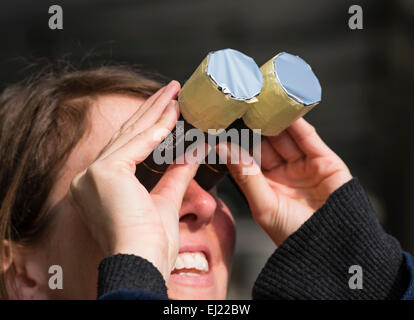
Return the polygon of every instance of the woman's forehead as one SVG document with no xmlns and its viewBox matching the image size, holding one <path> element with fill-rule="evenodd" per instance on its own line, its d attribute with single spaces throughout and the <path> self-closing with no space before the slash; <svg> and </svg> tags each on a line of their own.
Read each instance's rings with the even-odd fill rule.
<svg viewBox="0 0 414 320">
<path fill-rule="evenodd" d="M 89 127 L 86 134 L 81 140 L 78 146 L 72 153 L 76 153 L 77 155 L 73 157 L 69 157 L 68 161 L 75 162 L 82 162 L 78 164 L 83 167 L 88 166 L 94 161 L 101 151 L 108 143 L 116 131 L 120 129 L 124 122 L 128 120 L 140 107 L 144 100 L 139 98 L 126 95 L 121 95 L 115 94 L 113 95 L 106 95 L 98 97 L 90 107 L 88 118 L 88 123 Z"/>
<path fill-rule="evenodd" d="M 101 151 L 107 144 L 115 133 L 122 125 L 127 120 L 139 109 L 144 100 L 139 98 L 125 95 L 106 95 L 97 98 L 90 107 L 88 118 L 89 127 L 86 131 L 86 133 L 72 151 L 64 164 L 50 196 L 51 203 L 54 203 L 62 198 L 67 193 L 70 183 L 76 174 L 80 173 L 92 164 L 96 159 Z"/>
<path fill-rule="evenodd" d="M 90 112 L 91 126 L 92 124 L 94 130 L 99 130 L 101 128 L 111 128 L 115 131 L 119 129 L 126 120 L 132 116 L 132 114 L 136 112 L 145 100 L 141 98 L 127 95 L 113 94 L 111 95 L 107 95 L 99 96 L 91 107 Z"/>
</svg>

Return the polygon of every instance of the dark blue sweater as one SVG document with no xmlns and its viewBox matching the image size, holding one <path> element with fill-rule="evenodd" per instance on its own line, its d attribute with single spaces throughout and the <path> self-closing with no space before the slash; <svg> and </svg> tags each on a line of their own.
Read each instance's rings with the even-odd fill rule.
<svg viewBox="0 0 414 320">
<path fill-rule="evenodd" d="M 402 251 L 397 240 L 384 232 L 366 195 L 356 178 L 334 192 L 323 206 L 297 231 L 288 238 L 271 256 L 256 280 L 253 290 L 253 299 L 414 299 L 414 258 L 408 253 Z M 98 291 L 98 298 L 103 300 L 108 299 L 167 299 L 167 289 L 161 274 L 151 263 L 137 256 L 119 254 L 104 259 L 99 266 Z M 362 289 L 351 289 L 348 282 L 351 275 L 348 268 L 356 264 L 362 268 Z"/>
</svg>

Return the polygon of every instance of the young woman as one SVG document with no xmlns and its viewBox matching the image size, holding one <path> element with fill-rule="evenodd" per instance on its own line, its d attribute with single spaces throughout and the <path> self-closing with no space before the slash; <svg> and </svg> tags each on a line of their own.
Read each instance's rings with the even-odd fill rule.
<svg viewBox="0 0 414 320">
<path fill-rule="evenodd" d="M 135 176 L 135 165 L 145 159 L 175 125 L 179 114 L 176 98 L 181 86 L 174 81 L 163 87 L 137 72 L 118 67 L 103 67 L 94 70 L 45 74 L 37 78 L 7 88 L 0 97 L 0 198 L 1 204 L 0 215 L 2 283 L 2 298 L 31 299 L 162 298 L 185 299 L 225 299 L 235 235 L 231 213 L 213 190 L 203 190 L 193 179 L 198 167 L 196 163 L 172 164 L 152 191 L 148 192 Z M 398 243 L 381 229 L 363 191 L 340 158 L 323 143 L 314 130 L 305 120 L 300 119 L 279 136 L 265 139 L 262 144 L 262 168 L 257 168 L 257 175 L 242 175 L 244 164 L 229 164 L 229 169 L 248 199 L 253 217 L 279 247 L 265 266 L 256 283 L 253 298 L 382 298 L 410 297 L 411 256 L 402 253 Z M 364 290 L 350 290 L 348 268 L 359 264 L 364 270 Z M 62 266 L 63 290 L 49 289 L 49 269 L 53 265 Z M 228 146 L 222 144 L 219 148 L 223 157 Z"/>
</svg>

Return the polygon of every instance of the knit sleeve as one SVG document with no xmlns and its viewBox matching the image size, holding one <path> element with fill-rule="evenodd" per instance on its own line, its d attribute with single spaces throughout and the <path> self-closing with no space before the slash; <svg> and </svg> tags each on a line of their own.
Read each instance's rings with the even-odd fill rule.
<svg viewBox="0 0 414 320">
<path fill-rule="evenodd" d="M 409 274 L 403 262 L 403 255 L 399 244 L 397 240 L 384 232 L 366 195 L 355 177 L 333 193 L 319 210 L 293 234 L 283 242 L 270 258 L 256 280 L 253 290 L 253 299 L 401 299 L 409 283 Z M 351 278 L 355 272 L 359 272 L 359 286 L 349 285 L 355 281 Z"/>
<path fill-rule="evenodd" d="M 131 290 L 140 290 L 154 296 L 160 296 L 160 298 L 168 298 L 166 285 L 163 277 L 156 267 L 152 263 L 145 259 L 138 256 L 126 254 L 116 254 L 102 260 L 98 269 L 98 298 L 121 289 L 127 292 L 131 292 Z"/>
</svg>

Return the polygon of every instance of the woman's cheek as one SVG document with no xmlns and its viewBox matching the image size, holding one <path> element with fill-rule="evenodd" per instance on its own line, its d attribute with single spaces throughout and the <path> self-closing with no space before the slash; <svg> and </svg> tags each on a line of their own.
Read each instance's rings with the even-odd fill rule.
<svg viewBox="0 0 414 320">
<path fill-rule="evenodd" d="M 216 232 L 223 256 L 223 258 L 228 266 L 230 266 L 235 246 L 236 231 L 235 226 L 235 221 L 228 208 L 220 201 L 221 203 L 218 211 L 215 216 L 214 223 Z"/>
</svg>

